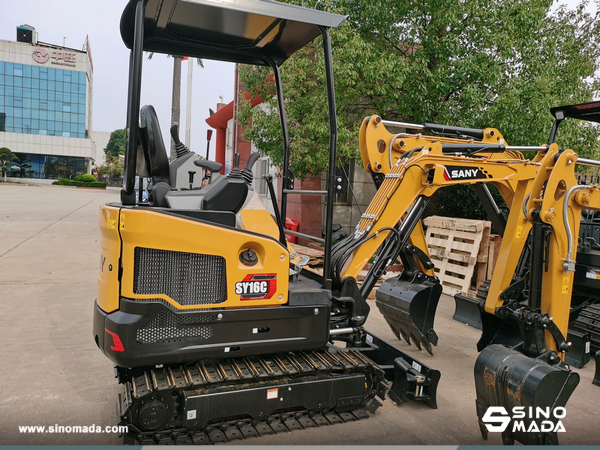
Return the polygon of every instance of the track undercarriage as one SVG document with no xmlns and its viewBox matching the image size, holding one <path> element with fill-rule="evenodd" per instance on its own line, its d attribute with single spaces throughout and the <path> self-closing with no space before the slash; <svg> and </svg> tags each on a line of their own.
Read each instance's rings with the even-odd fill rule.
<svg viewBox="0 0 600 450">
<path fill-rule="evenodd" d="M 183 365 L 174 365 L 131 372 L 121 368 L 116 369 L 117 377 L 125 386 L 125 393 L 120 395 L 117 407 L 120 425 L 128 425 L 125 442 L 132 444 L 209 444 L 358 420 L 369 417 L 381 404 L 377 397 L 383 401 L 390 386 L 389 395 L 398 405 L 408 396 L 436 407 L 436 394 L 439 372 L 426 367 L 371 334 L 363 334 L 359 346 L 342 348 L 330 344 L 326 349 L 224 359 L 209 359 Z"/>
</svg>

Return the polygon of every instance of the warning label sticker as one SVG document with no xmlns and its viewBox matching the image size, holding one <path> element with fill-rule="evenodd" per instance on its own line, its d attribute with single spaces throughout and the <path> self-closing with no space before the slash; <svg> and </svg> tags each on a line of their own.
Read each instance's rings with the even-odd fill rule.
<svg viewBox="0 0 600 450">
<path fill-rule="evenodd" d="M 277 399 L 278 397 L 278 388 L 274 388 L 272 389 L 268 389 L 267 392 L 267 400 L 272 399 Z"/>
</svg>

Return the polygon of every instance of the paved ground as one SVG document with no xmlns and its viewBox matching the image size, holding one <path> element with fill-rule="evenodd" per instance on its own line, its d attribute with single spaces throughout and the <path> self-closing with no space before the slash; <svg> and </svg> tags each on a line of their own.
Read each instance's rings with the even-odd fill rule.
<svg viewBox="0 0 600 450">
<path fill-rule="evenodd" d="M 18 425 L 115 425 L 115 399 L 120 390 L 113 377 L 112 364 L 96 347 L 92 338 L 92 315 L 99 258 L 98 205 L 119 200 L 119 190 L 87 190 L 55 186 L 44 187 L 0 184 L 0 422 L 0 444 L 117 444 L 121 441 L 113 434 L 19 434 Z M 409 402 L 397 407 L 388 399 L 372 418 L 360 422 L 247 440 L 249 444 L 483 444 L 476 421 L 473 365 L 477 355 L 475 345 L 480 332 L 452 320 L 454 301 L 445 295 L 440 302 L 435 327 L 440 339 L 434 358 L 395 340 L 374 304 L 367 326 L 375 333 L 395 343 L 403 350 L 443 373 L 438 392 L 438 410 L 432 410 L 426 406 Z M 591 385 L 595 367 L 592 361 L 580 372 L 582 381 L 567 405 L 566 432 L 559 437 L 562 444 L 598 444 L 600 439 L 598 428 L 598 405 L 600 401 L 600 387 Z M 492 434 L 488 443 L 501 444 L 500 436 Z"/>
</svg>

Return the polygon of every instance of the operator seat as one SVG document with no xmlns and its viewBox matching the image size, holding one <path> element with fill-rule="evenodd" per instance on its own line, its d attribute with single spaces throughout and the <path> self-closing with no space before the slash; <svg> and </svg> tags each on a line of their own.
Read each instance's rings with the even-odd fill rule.
<svg viewBox="0 0 600 450">
<path fill-rule="evenodd" d="M 152 196 L 155 206 L 164 207 L 169 207 L 164 196 L 171 190 L 170 179 L 169 162 L 162 135 L 157 115 L 153 106 L 149 105 L 144 105 L 140 111 L 140 138 L 147 170 L 148 174 L 152 179 Z"/>
</svg>

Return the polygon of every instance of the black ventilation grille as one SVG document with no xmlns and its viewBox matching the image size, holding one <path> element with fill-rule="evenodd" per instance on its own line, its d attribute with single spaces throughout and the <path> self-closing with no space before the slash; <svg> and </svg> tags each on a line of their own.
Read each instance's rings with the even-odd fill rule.
<svg viewBox="0 0 600 450">
<path fill-rule="evenodd" d="M 142 327 L 137 330 L 136 337 L 137 344 L 151 344 L 200 339 L 205 340 L 210 339 L 213 335 L 213 326 L 201 326 L 200 323 L 212 322 L 216 320 L 216 315 L 201 316 L 190 314 L 176 314 L 167 310 L 161 310 L 155 318 Z"/>
<path fill-rule="evenodd" d="M 134 293 L 148 295 L 165 294 L 181 305 L 194 305 L 217 304 L 226 301 L 227 297 L 226 262 L 224 258 L 219 256 L 171 251 L 136 247 L 134 255 L 134 281 L 133 285 Z"/>
</svg>

